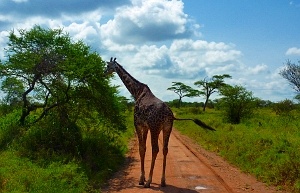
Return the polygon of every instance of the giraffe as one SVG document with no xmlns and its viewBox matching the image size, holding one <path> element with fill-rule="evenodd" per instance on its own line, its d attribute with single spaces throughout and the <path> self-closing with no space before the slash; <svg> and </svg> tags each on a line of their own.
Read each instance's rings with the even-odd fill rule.
<svg viewBox="0 0 300 193">
<path fill-rule="evenodd" d="M 175 118 L 170 108 L 162 101 L 156 97 L 154 95 L 146 84 L 142 83 L 137 80 L 132 76 L 117 62 L 116 63 L 116 58 L 111 58 L 109 62 L 107 62 L 107 67 L 105 71 L 105 75 L 116 72 L 128 90 L 133 96 L 135 101 L 134 114 L 134 124 L 138 138 L 139 144 L 139 148 L 141 173 L 139 181 L 139 185 L 144 185 L 145 188 L 149 188 L 152 181 L 152 176 L 156 158 L 159 151 L 158 138 L 162 129 L 163 135 L 163 167 L 161 181 L 161 187 L 166 186 L 165 174 L 166 164 L 166 159 L 168 152 L 168 148 L 169 138 L 171 133 L 174 120 L 192 120 L 197 124 L 205 129 L 211 130 L 215 130 L 198 119 L 183 119 Z M 149 130 L 151 135 L 152 155 L 151 165 L 148 180 L 145 185 L 145 171 L 144 167 L 147 135 Z"/>
</svg>

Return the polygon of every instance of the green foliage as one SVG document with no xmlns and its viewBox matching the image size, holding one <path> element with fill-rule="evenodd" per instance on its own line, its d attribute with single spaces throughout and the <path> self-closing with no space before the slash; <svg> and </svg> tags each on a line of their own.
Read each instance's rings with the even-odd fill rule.
<svg viewBox="0 0 300 193">
<path fill-rule="evenodd" d="M 256 105 L 256 99 L 253 97 L 252 92 L 248 91 L 244 88 L 241 86 L 230 86 L 228 85 L 223 87 L 220 91 L 223 96 L 224 96 L 221 100 L 221 107 L 224 111 L 225 119 L 229 122 L 235 124 L 239 124 L 243 118 L 246 118 L 252 115 L 252 113 Z"/>
<path fill-rule="evenodd" d="M 295 109 L 295 104 L 293 103 L 294 102 L 288 99 L 286 99 L 277 103 L 273 104 L 273 109 L 276 114 L 281 115 L 288 115 L 291 111 Z"/>
<path fill-rule="evenodd" d="M 129 135 L 122 138 L 123 132 L 127 133 L 126 128 L 124 112 L 125 107 L 115 87 L 111 87 L 109 81 L 103 74 L 105 63 L 97 53 L 91 52 L 89 47 L 82 42 L 75 42 L 61 30 L 44 29 L 39 26 L 28 31 L 19 29 L 18 33 L 10 32 L 8 47 L 6 51 L 8 60 L 0 63 L 0 78 L 5 81 L 2 87 L 6 95 L 0 106 L 0 147 L 1 151 L 0 166 L 5 165 L 11 160 L 11 167 L 7 167 L 0 175 L 0 191 L 31 192 L 49 191 L 58 192 L 75 192 L 96 191 L 115 170 L 119 167 L 123 160 Z M 24 161 L 24 165 L 18 163 Z M 19 186 L 15 185 L 19 181 Z"/>
<path fill-rule="evenodd" d="M 184 83 L 178 82 L 171 82 L 173 83 L 172 86 L 167 89 L 168 90 L 174 91 L 179 97 L 178 106 L 180 108 L 182 100 L 182 98 L 187 97 L 194 97 L 199 95 L 199 93 L 198 91 L 194 89 L 189 86 L 185 85 Z"/>
<path fill-rule="evenodd" d="M 30 187 L 47 187 L 56 183 L 58 179 L 64 180 L 64 176 L 57 174 L 58 176 L 48 174 L 48 172 L 53 170 L 58 171 L 62 170 L 70 164 L 76 163 L 76 167 L 81 168 L 80 170 L 74 170 L 72 174 L 74 178 L 81 178 L 82 174 L 86 179 L 84 183 L 86 188 L 92 191 L 100 188 L 112 173 L 117 170 L 122 163 L 127 149 L 126 146 L 129 140 L 133 135 L 133 128 L 131 131 L 124 133 L 124 137 L 114 130 L 99 121 L 93 124 L 82 121 L 78 125 L 70 124 L 67 128 L 65 124 L 61 125 L 55 114 L 49 115 L 44 119 L 37 123 L 29 127 L 21 127 L 15 118 L 20 115 L 20 112 L 13 112 L 0 119 L 1 130 L 0 131 L 0 142 L 3 156 L 8 155 L 11 150 L 15 151 L 14 157 L 9 156 L 7 161 L 0 160 L 0 166 L 6 164 L 9 159 L 26 160 L 26 163 L 31 164 L 27 167 L 33 167 L 32 171 L 28 169 L 26 174 L 23 174 L 21 169 L 13 172 L 14 168 L 7 168 L 5 176 L 11 173 L 9 177 L 5 177 L 0 180 L 7 181 L 7 178 L 13 178 L 17 181 L 19 176 L 27 176 L 33 180 L 39 177 L 45 173 L 46 177 L 42 177 L 42 181 L 38 181 L 33 186 L 31 181 L 30 182 L 19 180 L 20 185 L 15 187 L 15 191 L 23 192 L 25 183 L 30 183 Z M 5 183 L 0 189 L 0 191 L 9 190 L 11 186 L 9 183 Z M 72 192 L 82 192 L 80 188 L 74 189 L 68 188 L 63 183 L 60 187 L 75 191 Z M 18 167 L 18 161 L 16 165 L 11 167 Z M 38 173 L 34 172 L 39 169 Z M 92 121 L 88 119 L 84 121 Z"/>
<path fill-rule="evenodd" d="M 79 192 L 77 193 L 85 192 L 88 186 L 88 180 L 87 176 L 83 173 L 78 164 L 71 162 L 64 164 L 59 162 L 55 162 L 45 167 L 42 167 L 32 162 L 28 159 L 18 157 L 14 152 L 9 151 L 5 152 L 0 152 L 0 188 L 1 192 L 39 192 L 43 193 L 72 192 Z"/>
<path fill-rule="evenodd" d="M 14 107 L 19 106 L 21 101 L 22 95 L 22 94 L 24 91 L 24 87 L 21 81 L 16 78 L 12 77 L 7 77 L 1 84 L 1 90 L 7 95 L 2 99 L 2 103 Z"/>
<path fill-rule="evenodd" d="M 300 115 L 297 111 L 287 122 L 286 117 L 279 116 L 273 113 L 271 109 L 258 109 L 254 116 L 238 125 L 234 125 L 227 123 L 223 123 L 221 118 L 221 112 L 212 110 L 200 115 L 201 120 L 214 127 L 217 131 L 212 133 L 199 129 L 189 122 L 175 122 L 174 126 L 184 134 L 192 138 L 207 149 L 217 152 L 229 161 L 240 168 L 244 171 L 252 173 L 258 178 L 266 183 L 276 185 L 280 188 L 285 188 L 294 192 L 299 192 L 300 172 L 300 138 L 299 131 L 300 127 L 299 122 Z M 194 115 L 190 114 L 187 110 L 182 116 L 198 118 Z M 181 111 L 186 110 L 182 108 Z"/>
<path fill-rule="evenodd" d="M 65 124 L 61 125 L 60 121 L 55 115 L 48 115 L 45 119 L 30 127 L 26 128 L 26 132 L 20 137 L 15 145 L 18 150 L 22 156 L 30 158 L 33 160 L 38 160 L 43 159 L 51 161 L 51 155 L 63 155 L 67 158 L 80 157 L 80 149 L 82 146 L 82 137 L 80 128 L 75 124 L 70 123 L 67 125 Z"/>
<path fill-rule="evenodd" d="M 203 107 L 203 104 L 205 103 L 201 102 L 181 102 L 181 107 L 194 107 L 198 108 Z M 174 100 L 167 102 L 168 106 L 171 107 L 178 107 L 179 100 L 178 99 L 174 99 Z M 213 105 L 209 106 L 212 107 L 212 106 Z"/>
<path fill-rule="evenodd" d="M 73 42 L 69 36 L 60 29 L 44 29 L 39 26 L 35 26 L 29 31 L 19 29 L 18 33 L 11 31 L 9 37 L 8 47 L 6 50 L 8 60 L 0 64 L 0 77 L 4 79 L 4 84 L 2 86 L 6 94 L 6 102 L 11 103 L 14 101 L 21 101 L 22 113 L 19 119 L 21 125 L 31 124 L 41 120 L 51 112 L 58 113 L 60 119 L 65 119 L 65 122 L 71 122 L 75 123 L 78 118 L 89 116 L 89 112 L 97 111 L 101 117 L 107 121 L 117 129 L 125 129 L 123 119 L 120 113 L 120 106 L 116 96 L 117 92 L 116 89 L 109 86 L 109 82 L 103 75 L 105 63 L 97 53 L 91 52 L 90 47 L 86 45 L 81 41 Z"/>
<path fill-rule="evenodd" d="M 18 117 L 20 116 L 21 112 L 16 110 L 11 113 L 6 115 L 2 115 L 0 118 L 0 149 L 5 149 L 13 142 L 14 138 L 19 136 L 22 134 L 23 128 L 18 125 Z"/>
<path fill-rule="evenodd" d="M 214 93 L 218 91 L 223 87 L 228 85 L 224 83 L 224 79 L 227 78 L 231 78 L 231 76 L 227 74 L 222 74 L 224 75 L 215 75 L 209 80 L 204 79 L 199 81 L 197 81 L 193 84 L 195 85 L 199 87 L 200 87 L 200 89 L 199 94 L 205 96 L 205 100 L 203 108 L 203 110 L 204 112 L 206 108 L 209 101 L 210 96 Z"/>
</svg>

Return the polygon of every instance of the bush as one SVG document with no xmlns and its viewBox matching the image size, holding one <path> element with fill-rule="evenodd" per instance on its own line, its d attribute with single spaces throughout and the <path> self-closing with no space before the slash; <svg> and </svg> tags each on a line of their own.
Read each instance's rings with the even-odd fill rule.
<svg viewBox="0 0 300 193">
<path fill-rule="evenodd" d="M 244 88 L 240 86 L 227 86 L 222 88 L 220 91 L 223 96 L 224 96 L 221 100 L 221 107 L 224 111 L 224 116 L 227 121 L 234 124 L 238 124 L 242 121 L 241 120 L 251 116 L 256 105 L 256 99 L 252 96 L 252 92 L 248 91 Z"/>
<path fill-rule="evenodd" d="M 82 140 L 80 128 L 74 123 L 62 124 L 58 121 L 57 117 L 53 115 L 49 115 L 44 119 L 37 123 L 27 128 L 27 129 L 17 142 L 16 147 L 22 155 L 36 160 L 41 159 L 48 161 L 51 160 L 51 155 L 63 155 L 71 159 L 80 155 L 80 149 L 82 145 Z"/>
<path fill-rule="evenodd" d="M 125 148 L 124 144 L 116 142 L 121 140 L 116 137 L 112 138 L 106 135 L 100 130 L 92 130 L 84 134 L 83 141 L 83 145 L 81 151 L 81 159 L 82 165 L 84 169 L 90 180 L 90 183 L 93 188 L 99 188 L 108 178 L 112 173 L 118 169 L 123 162 L 125 153 Z"/>
<path fill-rule="evenodd" d="M 15 138 L 19 137 L 23 130 L 23 128 L 18 125 L 18 119 L 20 115 L 20 111 L 19 111 L 16 110 L 11 113 L 4 116 L 4 115 L 0 117 L 0 149 L 2 149 L 2 150 L 8 147 L 12 142 Z"/>
<path fill-rule="evenodd" d="M 293 103 L 294 102 L 288 99 L 286 99 L 284 100 L 274 104 L 273 107 L 273 111 L 278 115 L 288 115 L 291 111 L 295 109 L 295 104 Z"/>
</svg>

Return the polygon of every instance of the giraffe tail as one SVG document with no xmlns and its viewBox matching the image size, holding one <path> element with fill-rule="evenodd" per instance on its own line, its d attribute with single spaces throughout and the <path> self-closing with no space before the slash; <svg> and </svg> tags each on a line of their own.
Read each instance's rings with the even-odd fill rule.
<svg viewBox="0 0 300 193">
<path fill-rule="evenodd" d="M 195 122 L 193 123 L 195 123 L 201 127 L 208 130 L 215 131 L 217 131 L 215 129 L 210 126 L 206 124 L 202 121 L 198 119 L 183 119 L 175 118 L 174 116 L 174 120 L 180 120 L 178 121 L 185 120 L 191 120 Z"/>
<path fill-rule="evenodd" d="M 197 119 L 193 119 L 194 122 L 198 125 L 204 128 L 205 129 L 206 129 L 213 131 L 217 131 L 215 129 L 201 121 L 202 120 Z"/>
</svg>

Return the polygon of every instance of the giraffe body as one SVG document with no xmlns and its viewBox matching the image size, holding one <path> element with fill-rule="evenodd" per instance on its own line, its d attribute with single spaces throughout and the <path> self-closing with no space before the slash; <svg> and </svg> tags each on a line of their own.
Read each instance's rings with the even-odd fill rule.
<svg viewBox="0 0 300 193">
<path fill-rule="evenodd" d="M 165 186 L 165 175 L 166 159 L 168 151 L 168 145 L 169 139 L 172 129 L 174 117 L 172 112 L 166 104 L 153 95 L 149 88 L 145 87 L 144 91 L 139 99 L 136 101 L 134 111 L 134 123 L 138 137 L 139 141 L 139 150 L 141 162 L 141 174 L 139 184 L 144 186 L 145 176 L 144 163 L 146 148 L 146 143 L 148 131 L 150 130 L 151 137 L 152 153 L 152 158 L 150 171 L 148 180 L 144 187 L 150 187 L 150 183 L 152 182 L 152 176 L 156 158 L 159 151 L 158 140 L 159 135 L 162 130 L 163 132 L 163 168 L 161 182 L 161 186 Z"/>
<path fill-rule="evenodd" d="M 161 186 L 166 186 L 165 175 L 166 163 L 166 159 L 168 152 L 168 148 L 169 138 L 171 133 L 174 120 L 193 120 L 197 124 L 205 128 L 210 130 L 214 130 L 199 120 L 189 119 L 179 119 L 175 118 L 170 108 L 162 101 L 156 97 L 154 95 L 151 91 L 147 85 L 140 82 L 133 77 L 119 64 L 111 58 L 110 62 L 107 62 L 107 68 L 105 71 L 106 74 L 110 74 L 116 72 L 119 76 L 124 84 L 135 99 L 134 116 L 134 124 L 138 138 L 139 142 L 139 150 L 141 165 L 141 174 L 139 182 L 140 185 L 144 185 L 144 187 L 149 188 L 152 181 L 153 171 L 155 163 L 156 158 L 159 151 L 158 140 L 159 135 L 162 130 L 163 133 L 163 166 L 161 182 Z M 151 137 L 152 153 L 152 157 L 150 170 L 148 179 L 145 185 L 145 172 L 144 165 L 145 161 L 146 143 L 148 131 L 150 131 Z"/>
</svg>

